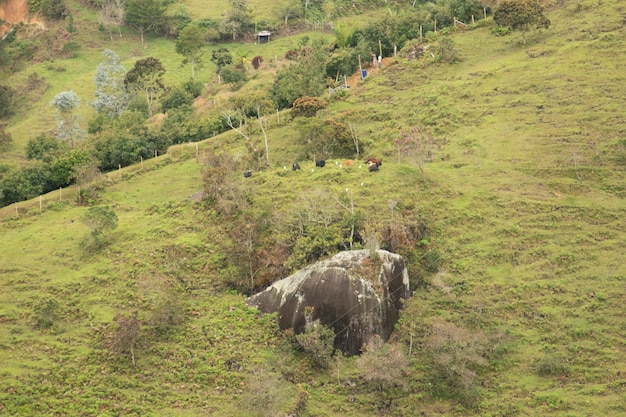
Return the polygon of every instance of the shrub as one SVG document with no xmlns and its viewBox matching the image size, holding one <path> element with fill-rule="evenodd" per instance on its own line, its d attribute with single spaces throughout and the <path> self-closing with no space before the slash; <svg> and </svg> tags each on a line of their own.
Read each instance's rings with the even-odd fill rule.
<svg viewBox="0 0 626 417">
<path fill-rule="evenodd" d="M 59 303 L 56 299 L 47 297 L 42 299 L 33 306 L 33 320 L 36 329 L 48 329 L 52 327 L 59 318 L 61 314 L 61 307 Z"/>
<path fill-rule="evenodd" d="M 402 375 L 404 370 L 407 366 L 407 360 L 401 345 L 385 343 L 379 335 L 374 335 L 366 344 L 364 348 L 364 352 L 357 361 L 357 365 L 363 377 L 366 381 L 375 383 L 379 391 L 383 391 L 386 384 L 395 384 L 402 383 Z"/>
<path fill-rule="evenodd" d="M 112 352 L 117 355 L 130 355 L 133 366 L 136 366 L 136 361 L 135 350 L 138 346 L 141 334 L 141 326 L 136 312 L 127 315 L 125 314 L 119 313 L 115 316 L 114 321 L 115 324 L 109 335 L 109 347 Z"/>
<path fill-rule="evenodd" d="M 294 102 L 291 110 L 291 114 L 293 118 L 300 117 L 314 117 L 318 111 L 327 108 L 328 104 L 327 102 L 317 97 L 304 96 L 299 98 Z"/>
<path fill-rule="evenodd" d="M 10 133 L 4 131 L 4 127 L 0 126 L 0 151 L 4 151 L 8 150 L 12 143 L 13 142 L 12 137 Z"/>
<path fill-rule="evenodd" d="M 192 95 L 182 88 L 178 87 L 174 87 L 166 94 L 161 98 L 161 103 L 162 111 L 166 113 L 169 110 L 177 108 L 183 105 L 190 105 L 193 103 L 193 99 Z"/>
<path fill-rule="evenodd" d="M 14 105 L 15 101 L 14 98 L 16 97 L 17 91 L 13 88 L 9 86 L 0 85 L 0 118 L 11 116 L 15 112 Z"/>
<path fill-rule="evenodd" d="M 296 50 L 288 50 L 285 55 L 285 59 L 291 60 L 295 60 L 298 58 L 299 54 L 300 53 Z"/>
<path fill-rule="evenodd" d="M 305 317 L 306 323 L 304 332 L 296 335 L 295 338 L 299 346 L 308 354 L 315 365 L 321 368 L 327 368 L 334 352 L 334 345 L 335 333 L 330 327 L 320 324 L 319 320 L 313 320 L 314 307 L 305 307 Z"/>
</svg>

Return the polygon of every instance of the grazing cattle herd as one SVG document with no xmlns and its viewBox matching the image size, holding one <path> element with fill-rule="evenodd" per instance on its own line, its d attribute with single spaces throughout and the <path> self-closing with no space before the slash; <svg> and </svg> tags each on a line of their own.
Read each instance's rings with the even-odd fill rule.
<svg viewBox="0 0 626 417">
<path fill-rule="evenodd" d="M 374 172 L 379 171 L 379 169 L 382 164 L 382 159 L 373 157 L 369 157 L 364 161 L 368 168 L 368 172 Z M 351 167 L 355 164 L 353 160 L 343 160 L 342 162 L 336 161 L 335 165 L 345 168 Z M 326 166 L 326 160 L 320 159 L 315 161 L 315 167 L 322 168 Z M 246 170 L 243 174 L 243 178 L 250 178 L 254 172 L 252 170 Z M 301 169 L 301 166 L 297 162 L 293 162 L 292 166 L 292 170 L 296 171 Z M 285 166 L 284 169 L 288 169 Z M 358 166 L 361 168 L 361 165 Z"/>
</svg>

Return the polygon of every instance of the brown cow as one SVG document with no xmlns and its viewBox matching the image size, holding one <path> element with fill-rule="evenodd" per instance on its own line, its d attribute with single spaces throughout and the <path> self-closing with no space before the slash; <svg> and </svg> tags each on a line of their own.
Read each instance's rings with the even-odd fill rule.
<svg viewBox="0 0 626 417">
<path fill-rule="evenodd" d="M 369 165 L 367 166 L 375 165 L 379 168 L 382 164 L 382 159 L 378 158 L 370 157 L 365 162 Z"/>
</svg>

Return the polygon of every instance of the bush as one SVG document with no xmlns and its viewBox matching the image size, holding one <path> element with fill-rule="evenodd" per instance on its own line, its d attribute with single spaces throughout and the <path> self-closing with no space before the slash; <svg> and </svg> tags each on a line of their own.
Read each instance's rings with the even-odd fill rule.
<svg viewBox="0 0 626 417">
<path fill-rule="evenodd" d="M 8 150 L 13 142 L 11 134 L 7 132 L 6 133 L 1 125 L 0 128 L 0 151 L 4 151 Z"/>
<path fill-rule="evenodd" d="M 41 7 L 42 14 L 47 18 L 53 20 L 61 20 L 65 18 L 67 14 L 67 9 L 64 0 L 43 0 Z"/>
<path fill-rule="evenodd" d="M 168 110 L 175 109 L 183 105 L 191 105 L 193 102 L 193 98 L 191 94 L 184 89 L 180 87 L 174 87 L 166 94 L 161 98 L 161 102 L 162 110 L 166 114 Z"/>
<path fill-rule="evenodd" d="M 385 343 L 379 335 L 374 335 L 366 344 L 364 348 L 364 352 L 357 361 L 357 365 L 363 377 L 366 381 L 375 383 L 379 391 L 383 391 L 386 384 L 401 384 L 403 371 L 407 366 L 407 360 L 401 345 Z"/>
<path fill-rule="evenodd" d="M 314 117 L 318 111 L 327 108 L 328 104 L 327 102 L 317 97 L 304 96 L 299 98 L 294 102 L 291 110 L 291 114 L 293 118 L 300 117 Z"/>
<path fill-rule="evenodd" d="M 36 329 L 50 329 L 60 317 L 61 313 L 61 307 L 58 301 L 53 298 L 43 298 L 33 307 L 33 320 Z"/>
<path fill-rule="evenodd" d="M 320 324 L 319 320 L 313 320 L 313 315 L 314 311 L 313 307 L 305 307 L 305 317 L 306 323 L 304 332 L 296 335 L 295 338 L 299 346 L 308 354 L 315 365 L 321 368 L 327 368 L 334 352 L 334 344 L 335 334 L 333 330 L 327 326 Z"/>
<path fill-rule="evenodd" d="M 0 85 L 0 118 L 8 117 L 12 115 L 15 111 L 14 107 L 15 99 L 17 93 L 15 89 L 9 86 Z"/>
</svg>

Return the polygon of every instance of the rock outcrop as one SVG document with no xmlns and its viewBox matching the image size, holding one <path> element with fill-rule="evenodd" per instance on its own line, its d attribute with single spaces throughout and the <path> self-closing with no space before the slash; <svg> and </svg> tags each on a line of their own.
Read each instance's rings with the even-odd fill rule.
<svg viewBox="0 0 626 417">
<path fill-rule="evenodd" d="M 384 340 L 388 339 L 398 319 L 403 297 L 407 298 L 410 294 L 408 273 L 403 258 L 399 255 L 381 250 L 375 251 L 374 256 L 367 250 L 341 252 L 329 259 L 309 266 L 288 277 L 276 282 L 265 290 L 247 299 L 247 303 L 266 313 L 278 312 L 280 329 L 293 329 L 296 334 L 303 333 L 305 326 L 305 308 L 312 308 L 312 320 L 331 327 L 336 334 L 334 346 L 349 355 L 360 353 L 362 347 L 372 335 L 377 334 Z"/>
</svg>

